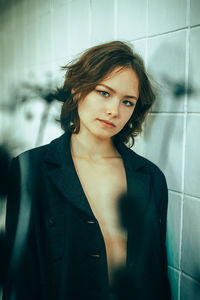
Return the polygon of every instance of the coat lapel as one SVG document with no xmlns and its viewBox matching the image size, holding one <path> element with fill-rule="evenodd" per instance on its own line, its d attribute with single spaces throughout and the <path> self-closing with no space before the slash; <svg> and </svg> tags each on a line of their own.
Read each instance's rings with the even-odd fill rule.
<svg viewBox="0 0 200 300">
<path fill-rule="evenodd" d="M 133 151 L 128 148 L 125 145 L 121 144 L 117 146 L 118 150 L 122 157 L 124 164 L 126 173 L 127 181 L 127 196 L 133 201 L 137 201 L 138 204 L 140 209 L 140 213 L 143 213 L 148 203 L 149 196 L 150 180 L 150 175 L 144 172 L 144 168 L 146 165 L 146 160 L 138 155 Z"/>
<path fill-rule="evenodd" d="M 71 133 L 67 132 L 57 139 L 52 141 L 49 146 L 49 148 L 45 160 L 47 164 L 48 175 L 50 179 L 62 195 L 75 206 L 82 211 L 92 217 L 94 217 L 92 211 L 85 195 L 82 188 L 73 163 L 70 150 L 70 139 Z"/>
<path fill-rule="evenodd" d="M 60 137 L 52 141 L 49 146 L 45 160 L 47 164 L 48 175 L 53 183 L 64 197 L 70 201 L 74 205 L 85 213 L 89 215 L 94 218 L 94 216 L 90 206 L 82 188 L 73 163 L 70 150 L 70 139 L 71 135 L 68 131 Z M 127 192 L 128 196 L 132 198 L 132 202 L 136 199 L 140 206 L 140 214 L 144 211 L 148 203 L 149 191 L 150 175 L 143 172 L 143 169 L 146 164 L 144 159 L 131 150 L 127 148 L 124 144 L 120 143 L 116 145 L 119 152 L 122 157 L 124 164 L 126 173 L 127 181 Z"/>
<path fill-rule="evenodd" d="M 120 145 L 119 151 L 123 159 L 126 172 L 127 180 L 127 195 L 122 197 L 121 201 L 125 201 L 119 206 L 126 211 L 121 212 L 121 217 L 123 218 L 122 223 L 126 226 L 127 230 L 127 266 L 133 267 L 136 263 L 140 256 L 140 253 L 144 251 L 143 237 L 144 231 L 145 215 L 150 199 L 150 175 L 145 172 L 146 160 L 138 155 L 134 152 L 123 145 Z"/>
</svg>

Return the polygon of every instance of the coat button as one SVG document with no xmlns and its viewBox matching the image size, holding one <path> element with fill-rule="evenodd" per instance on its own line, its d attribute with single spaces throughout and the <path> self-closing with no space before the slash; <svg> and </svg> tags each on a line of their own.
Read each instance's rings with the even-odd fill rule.
<svg viewBox="0 0 200 300">
<path fill-rule="evenodd" d="M 54 227 L 55 223 L 55 221 L 51 218 L 49 218 L 48 221 L 48 223 L 50 227 Z"/>
<path fill-rule="evenodd" d="M 96 258 L 100 258 L 100 254 L 90 254 L 91 257 Z"/>
</svg>

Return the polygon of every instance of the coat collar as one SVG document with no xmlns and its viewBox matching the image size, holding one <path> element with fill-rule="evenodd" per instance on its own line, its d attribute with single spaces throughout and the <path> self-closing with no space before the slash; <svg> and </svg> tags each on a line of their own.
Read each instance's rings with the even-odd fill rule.
<svg viewBox="0 0 200 300">
<path fill-rule="evenodd" d="M 47 164 L 49 178 L 65 198 L 69 200 L 75 206 L 82 211 L 86 213 L 92 217 L 94 217 L 91 209 L 89 204 L 83 191 L 72 160 L 70 148 L 70 143 L 71 133 L 67 132 L 60 137 L 52 141 L 49 145 L 46 157 L 45 156 L 45 161 Z"/>
<path fill-rule="evenodd" d="M 55 139 L 48 145 L 48 149 L 45 157 L 45 161 L 50 164 L 60 166 L 60 168 L 63 164 L 64 160 L 66 160 L 66 154 L 67 156 L 68 164 L 70 161 L 70 167 L 72 162 L 73 165 L 72 159 L 71 161 L 70 145 L 71 133 L 69 132 L 65 132 L 64 134 L 56 139 Z M 137 154 L 132 150 L 128 148 L 122 143 L 117 143 L 116 145 L 117 149 L 122 156 L 123 159 L 125 155 L 125 158 L 130 159 L 129 164 L 127 164 L 127 168 L 129 168 L 136 171 L 139 169 L 143 168 L 147 163 L 146 159 L 145 159 Z"/>
<path fill-rule="evenodd" d="M 78 208 L 87 214 L 94 218 L 92 211 L 89 204 L 83 191 L 75 169 L 71 155 L 70 147 L 70 143 L 71 133 L 67 132 L 60 137 L 54 140 L 49 144 L 45 160 L 48 170 L 48 174 L 51 180 L 60 192 L 70 201 Z M 137 198 L 140 203 L 142 211 L 144 210 L 146 206 L 148 201 L 150 176 L 143 171 L 147 163 L 145 159 L 138 155 L 133 151 L 128 148 L 122 143 L 118 143 L 116 146 L 123 160 L 125 168 L 127 180 L 127 188 L 129 196 L 133 195 L 133 198 L 137 197 Z"/>
</svg>

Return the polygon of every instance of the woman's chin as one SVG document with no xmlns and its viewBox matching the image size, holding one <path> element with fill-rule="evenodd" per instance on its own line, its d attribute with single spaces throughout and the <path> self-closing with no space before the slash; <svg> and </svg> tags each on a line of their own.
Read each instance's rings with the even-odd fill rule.
<svg viewBox="0 0 200 300">
<path fill-rule="evenodd" d="M 115 134 L 114 132 L 113 134 L 111 133 L 99 131 L 94 131 L 93 133 L 92 131 L 93 136 L 98 139 L 104 140 L 111 139 Z"/>
</svg>

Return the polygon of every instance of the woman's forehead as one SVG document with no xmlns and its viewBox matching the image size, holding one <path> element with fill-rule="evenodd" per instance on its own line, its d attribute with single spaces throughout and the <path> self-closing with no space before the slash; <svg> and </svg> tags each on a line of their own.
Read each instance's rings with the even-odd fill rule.
<svg viewBox="0 0 200 300">
<path fill-rule="evenodd" d="M 107 76 L 100 82 L 99 81 L 99 85 L 103 85 L 107 86 L 117 92 L 117 91 L 125 95 L 133 95 L 137 97 L 139 92 L 139 81 L 138 77 L 136 73 L 132 68 L 124 67 L 117 67 Z"/>
</svg>

